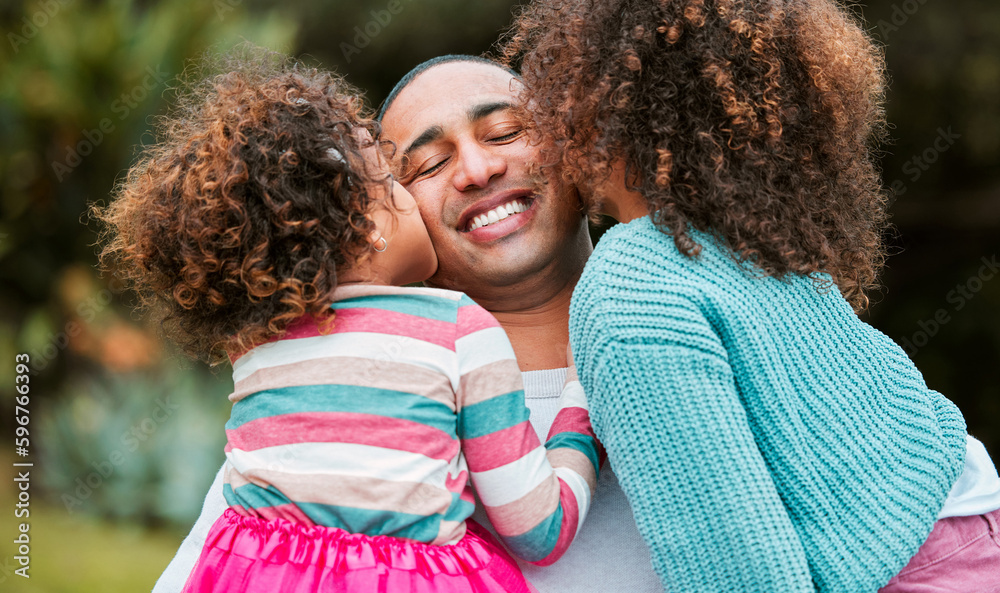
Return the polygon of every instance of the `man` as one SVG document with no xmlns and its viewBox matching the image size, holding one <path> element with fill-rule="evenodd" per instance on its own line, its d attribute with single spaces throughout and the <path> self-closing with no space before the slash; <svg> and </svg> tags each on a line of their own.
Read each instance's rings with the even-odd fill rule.
<svg viewBox="0 0 1000 593">
<path fill-rule="evenodd" d="M 543 440 L 558 409 L 558 398 L 565 375 L 570 296 L 593 247 L 575 190 L 557 183 L 537 184 L 538 146 L 531 146 L 513 110 L 519 81 L 511 71 L 484 59 L 465 56 L 446 56 L 419 65 L 396 86 L 382 111 L 383 138 L 394 141 L 403 166 L 399 181 L 414 195 L 438 256 L 439 269 L 427 284 L 463 291 L 496 316 L 510 338 L 523 374 L 526 399 L 533 424 Z M 542 568 L 520 563 L 527 577 L 543 593 L 578 592 L 642 592 L 663 590 L 650 565 L 649 553 L 638 532 L 626 500 L 608 464 L 604 465 L 589 517 L 566 555 L 552 566 Z M 210 526 L 223 511 L 221 470 L 210 490 L 201 517 L 154 589 L 154 593 L 179 591 L 196 560 Z"/>
</svg>

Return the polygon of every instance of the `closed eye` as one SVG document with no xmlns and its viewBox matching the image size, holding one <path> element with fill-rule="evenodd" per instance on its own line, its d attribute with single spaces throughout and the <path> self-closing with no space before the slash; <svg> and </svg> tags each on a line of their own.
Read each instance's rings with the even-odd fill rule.
<svg viewBox="0 0 1000 593">
<path fill-rule="evenodd" d="M 409 179 L 409 181 L 414 181 L 432 174 L 439 170 L 451 160 L 451 157 L 446 157 L 427 168 L 415 172 Z M 511 141 L 522 135 L 524 131 L 523 129 L 517 129 L 509 133 L 489 138 L 485 141 L 492 143 L 503 143 Z"/>
<path fill-rule="evenodd" d="M 430 167 L 417 172 L 413 176 L 414 179 L 427 175 L 434 172 L 438 170 L 446 163 L 451 159 L 449 158 L 445 158 Z"/>
<path fill-rule="evenodd" d="M 517 137 L 524 131 L 522 130 L 518 130 L 498 137 L 490 138 L 489 141 L 494 142 L 501 142 L 515 139 Z"/>
</svg>

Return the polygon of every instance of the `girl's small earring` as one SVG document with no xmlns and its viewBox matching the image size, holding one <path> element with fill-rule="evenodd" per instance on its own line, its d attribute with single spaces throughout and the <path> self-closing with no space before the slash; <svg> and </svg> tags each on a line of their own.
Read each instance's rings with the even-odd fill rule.
<svg viewBox="0 0 1000 593">
<path fill-rule="evenodd" d="M 373 244 L 374 251 L 381 253 L 386 251 L 387 247 L 387 241 L 384 237 L 380 236 L 378 240 Z M 382 246 L 380 249 L 377 245 L 380 240 L 382 242 Z"/>
</svg>

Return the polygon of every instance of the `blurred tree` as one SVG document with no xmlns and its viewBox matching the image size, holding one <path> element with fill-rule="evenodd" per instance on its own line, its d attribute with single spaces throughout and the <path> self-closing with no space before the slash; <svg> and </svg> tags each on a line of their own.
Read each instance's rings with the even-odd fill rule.
<svg viewBox="0 0 1000 593">
<path fill-rule="evenodd" d="M 476 2 L 461 0 L 341 0 L 335 3 L 316 4 L 301 0 L 292 0 L 286 4 L 289 10 L 300 15 L 299 51 L 315 57 L 326 66 L 348 76 L 349 80 L 366 91 L 368 99 L 375 105 L 380 103 L 399 79 L 414 66 L 427 59 L 451 53 L 479 55 L 488 52 L 500 35 L 510 24 L 515 3 L 508 0 L 480 0 Z"/>
<path fill-rule="evenodd" d="M 198 511 L 204 490 L 222 459 L 222 425 L 228 409 L 226 380 L 201 378 L 189 370 L 177 378 L 177 361 L 167 359 L 154 330 L 132 321 L 119 296 L 123 287 L 112 278 L 98 279 L 95 268 L 95 229 L 88 225 L 87 204 L 105 202 L 117 179 L 133 161 L 136 146 L 151 139 L 149 115 L 165 112 L 164 95 L 187 62 L 209 50 L 224 49 L 242 40 L 290 52 L 297 27 L 296 19 L 269 8 L 249 10 L 237 0 L 167 0 L 157 3 L 132 0 L 105 2 L 54 0 L 6 3 L 0 9 L 3 60 L 0 72 L 0 259 L 0 360 L 13 361 L 15 351 L 31 354 L 32 455 L 40 455 L 50 496 L 59 505 L 79 487 L 72 479 L 97 471 L 126 429 L 143 420 L 166 385 L 185 405 L 156 435 L 156 441 L 127 452 L 134 454 L 77 508 L 105 516 L 186 523 Z M 13 362 L 0 366 L 0 427 L 8 426 L 13 417 Z M 203 464 L 192 463 L 194 450 L 200 450 Z"/>
<path fill-rule="evenodd" d="M 295 35 L 295 21 L 274 11 L 249 12 L 234 9 L 224 1 L 173 0 L 156 3 L 123 0 L 108 3 L 54 1 L 16 3 L 0 12 L 5 57 L 0 79 L 0 171 L 0 213 L 0 355 L 11 360 L 14 351 L 32 353 L 32 367 L 49 369 L 41 379 L 58 382 L 65 373 L 66 349 L 83 338 L 103 339 L 103 328 L 93 324 L 112 313 L 111 301 L 121 287 L 107 279 L 95 289 L 74 290 L 90 275 L 94 262 L 94 229 L 85 225 L 87 203 L 105 201 L 117 178 L 130 164 L 136 146 L 150 129 L 148 115 L 164 111 L 163 93 L 188 60 L 213 47 L 226 47 L 244 38 L 261 45 L 289 50 Z M 10 365 L 0 365 L 0 384 L 12 384 Z M 70 292 L 58 294 L 59 286 Z"/>
</svg>

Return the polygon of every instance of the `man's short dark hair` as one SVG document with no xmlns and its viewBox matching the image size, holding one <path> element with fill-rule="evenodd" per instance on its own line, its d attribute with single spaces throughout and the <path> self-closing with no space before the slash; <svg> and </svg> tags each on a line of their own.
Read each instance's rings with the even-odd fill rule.
<svg viewBox="0 0 1000 593">
<path fill-rule="evenodd" d="M 490 59 L 478 56 L 458 54 L 449 54 L 427 60 L 419 64 L 402 77 L 389 94 L 379 109 L 376 118 L 380 121 L 399 93 L 423 72 L 437 65 L 452 62 L 466 62 L 486 64 L 505 70 L 514 76 L 520 78 L 519 74 L 510 68 L 500 63 Z"/>
</svg>

